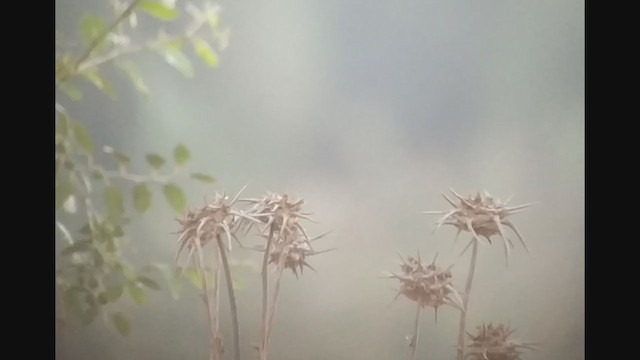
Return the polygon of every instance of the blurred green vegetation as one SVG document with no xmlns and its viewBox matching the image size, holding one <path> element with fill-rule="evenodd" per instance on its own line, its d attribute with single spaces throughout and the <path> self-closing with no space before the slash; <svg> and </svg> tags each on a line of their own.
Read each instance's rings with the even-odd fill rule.
<svg viewBox="0 0 640 360">
<path fill-rule="evenodd" d="M 113 87 L 103 75 L 104 68 L 113 67 L 124 73 L 142 96 L 147 97 L 151 92 L 130 55 L 140 52 L 154 52 L 164 59 L 166 63 L 187 77 L 195 75 L 188 49 L 208 65 L 215 68 L 219 65 L 218 55 L 228 44 L 228 30 L 220 26 L 218 6 L 206 2 L 197 7 L 192 4 L 176 4 L 176 0 L 123 2 L 119 0 L 109 0 L 113 14 L 85 14 L 78 21 L 77 34 L 56 33 L 55 175 L 56 217 L 56 313 L 58 326 L 64 327 L 74 323 L 89 324 L 100 318 L 123 336 L 131 334 L 132 326 L 120 303 L 126 294 L 138 305 L 146 304 L 148 290 L 159 291 L 165 286 L 177 298 L 183 279 L 199 286 L 194 270 L 187 269 L 180 276 L 169 264 L 155 263 L 134 267 L 124 251 L 131 240 L 127 236 L 127 225 L 159 202 L 169 206 L 178 214 L 184 213 L 188 203 L 181 185 L 182 181 L 195 181 L 207 184 L 215 183 L 214 176 L 189 169 L 190 151 L 186 144 L 177 144 L 169 157 L 149 151 L 145 158 L 149 168 L 144 173 L 134 173 L 130 167 L 131 160 L 128 155 L 105 144 L 97 144 L 83 119 L 78 119 L 68 112 L 66 103 L 83 101 L 82 82 L 89 83 L 114 100 L 118 99 Z M 145 17 L 157 23 L 157 37 L 139 41 L 138 17 Z M 179 21 L 187 24 L 180 33 L 170 35 L 163 29 L 166 24 Z"/>
</svg>

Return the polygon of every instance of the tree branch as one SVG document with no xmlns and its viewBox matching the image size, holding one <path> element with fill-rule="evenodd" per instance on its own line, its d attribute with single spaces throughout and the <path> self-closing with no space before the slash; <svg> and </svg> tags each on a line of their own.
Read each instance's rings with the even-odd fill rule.
<svg viewBox="0 0 640 360">
<path fill-rule="evenodd" d="M 96 57 L 83 63 L 79 63 L 77 71 L 80 73 L 84 72 L 90 69 L 115 60 L 124 55 L 136 53 L 145 50 L 154 50 L 175 41 L 184 41 L 193 37 L 207 22 L 207 18 L 202 18 L 192 24 L 190 28 L 183 35 L 166 37 L 152 41 L 142 45 L 132 46 L 115 49 L 108 53 L 102 56 Z"/>
<path fill-rule="evenodd" d="M 77 65 L 83 63 L 91 54 L 102 41 L 123 21 L 130 15 L 141 0 L 134 0 L 116 19 L 105 31 L 96 37 L 90 45 L 88 49 L 77 59 Z"/>
</svg>

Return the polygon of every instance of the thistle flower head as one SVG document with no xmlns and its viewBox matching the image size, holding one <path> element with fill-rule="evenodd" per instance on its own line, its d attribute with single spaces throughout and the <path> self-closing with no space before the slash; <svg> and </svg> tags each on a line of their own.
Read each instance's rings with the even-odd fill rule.
<svg viewBox="0 0 640 360">
<path fill-rule="evenodd" d="M 443 305 L 447 305 L 464 312 L 461 298 L 458 292 L 452 285 L 452 275 L 449 269 L 443 270 L 435 264 L 435 257 L 431 264 L 422 263 L 419 254 L 417 258 L 409 257 L 405 259 L 401 257 L 401 274 L 391 274 L 389 277 L 400 280 L 400 288 L 396 298 L 402 295 L 411 300 L 416 302 L 423 307 L 432 307 L 436 312 L 437 317 L 437 308 Z"/>
<path fill-rule="evenodd" d="M 214 200 L 210 203 L 194 211 L 189 210 L 183 219 L 177 220 L 181 226 L 180 235 L 178 240 L 179 246 L 176 256 L 176 261 L 185 248 L 189 251 L 189 261 L 194 251 L 200 249 L 208 243 L 220 236 L 225 235 L 228 241 L 229 251 L 231 248 L 231 238 L 237 239 L 234 234 L 237 227 L 247 220 L 256 222 L 257 220 L 237 210 L 232 207 L 237 199 L 239 194 L 232 200 L 225 194 L 216 193 Z"/>
<path fill-rule="evenodd" d="M 495 326 L 490 323 L 487 327 L 484 323 L 477 327 L 475 335 L 467 333 L 471 340 L 465 358 L 472 360 L 520 360 L 521 349 L 525 348 L 532 350 L 536 350 L 532 344 L 519 344 L 514 342 L 510 337 L 515 331 L 502 324 Z"/>
<path fill-rule="evenodd" d="M 259 232 L 267 240 L 271 238 L 269 253 L 269 263 L 279 265 L 282 261 L 282 266 L 291 270 L 298 278 L 298 269 L 302 275 L 304 266 L 314 269 L 305 261 L 308 256 L 315 255 L 330 250 L 320 251 L 314 251 L 310 243 L 324 236 L 328 233 L 310 238 L 301 224 L 301 220 L 314 221 L 307 216 L 311 214 L 302 212 L 303 199 L 290 200 L 288 194 L 268 193 L 261 198 L 244 199 L 239 200 L 253 205 L 246 213 L 252 217 L 259 220 L 264 226 Z M 263 251 L 267 248 L 264 247 L 258 251 Z"/>
<path fill-rule="evenodd" d="M 285 269 L 290 269 L 297 278 L 299 269 L 301 276 L 303 273 L 303 269 L 305 266 L 315 271 L 313 267 L 306 262 L 306 257 L 316 254 L 303 239 L 299 236 L 290 241 L 280 241 L 272 243 L 269 257 L 269 263 L 277 265 L 282 260 Z"/>
<path fill-rule="evenodd" d="M 443 193 L 444 198 L 452 205 L 454 209 L 447 211 L 426 211 L 425 214 L 444 214 L 441 218 L 437 220 L 434 232 L 442 225 L 451 225 L 457 228 L 456 241 L 461 231 L 466 231 L 472 234 L 473 238 L 471 242 L 465 247 L 465 251 L 473 241 L 480 241 L 481 236 L 485 238 L 491 245 L 491 236 L 500 235 L 504 243 L 505 253 L 507 264 L 510 253 L 510 249 L 514 246 L 510 239 L 506 238 L 504 226 L 510 228 L 516 235 L 527 252 L 529 252 L 526 242 L 520 233 L 508 218 L 510 216 L 532 205 L 533 204 L 527 204 L 509 207 L 507 205 L 510 198 L 503 203 L 500 199 L 494 198 L 485 190 L 483 196 L 478 192 L 474 194 L 464 197 L 460 195 L 451 188 L 451 191 L 457 200 L 457 202 L 452 201 L 448 196 Z"/>
<path fill-rule="evenodd" d="M 302 212 L 303 199 L 290 200 L 288 195 L 275 193 L 267 193 L 264 197 L 255 199 L 242 199 L 240 200 L 254 205 L 246 212 L 254 218 L 260 220 L 265 225 L 260 234 L 265 234 L 271 231 L 274 234 L 278 234 L 278 237 L 282 238 L 299 231 L 308 241 L 309 239 L 304 229 L 300 223 L 301 219 L 311 220 L 308 216 L 309 214 Z"/>
</svg>

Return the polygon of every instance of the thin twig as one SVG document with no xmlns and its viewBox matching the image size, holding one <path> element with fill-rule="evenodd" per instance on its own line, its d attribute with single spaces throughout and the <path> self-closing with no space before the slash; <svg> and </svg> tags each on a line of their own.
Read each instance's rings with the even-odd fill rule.
<svg viewBox="0 0 640 360">
<path fill-rule="evenodd" d="M 466 327 L 466 316 L 468 308 L 468 305 L 472 283 L 474 277 L 476 264 L 478 245 L 478 240 L 474 239 L 473 242 L 472 254 L 470 266 L 464 294 L 463 295 L 463 307 L 465 311 L 461 312 L 459 326 L 458 342 L 457 355 L 458 360 L 464 360 L 464 344 Z"/>
<path fill-rule="evenodd" d="M 213 322 L 211 311 L 211 300 L 209 297 L 209 293 L 206 278 L 205 266 L 202 261 L 202 257 L 197 257 L 199 258 L 199 262 L 202 280 L 203 292 L 203 299 L 207 310 L 208 328 L 210 340 L 210 349 L 209 356 L 210 360 L 218 360 L 219 358 L 218 353 L 216 347 L 216 342 L 215 325 Z M 202 251 L 200 248 L 198 251 Z"/>
<path fill-rule="evenodd" d="M 182 174 L 183 172 L 180 167 L 176 167 L 173 172 L 165 175 L 154 174 L 146 175 L 133 174 L 125 171 L 126 170 L 115 171 L 111 170 L 107 170 L 104 168 L 94 164 L 91 168 L 99 171 L 103 174 L 105 178 L 114 179 L 120 179 L 130 181 L 136 183 L 153 182 L 162 184 L 166 184 L 176 177 Z"/>
<path fill-rule="evenodd" d="M 128 18 L 138 4 L 142 0 L 134 0 L 116 19 L 105 31 L 96 37 L 84 53 L 77 59 L 78 69 L 84 61 L 87 60 L 92 53 L 103 40 L 123 21 Z"/>
<path fill-rule="evenodd" d="M 264 254 L 262 268 L 262 337 L 262 344 L 260 352 L 261 356 L 261 360 L 266 360 L 267 335 L 268 307 L 268 264 L 271 246 L 273 235 L 273 228 L 271 226 Z"/>
<path fill-rule="evenodd" d="M 230 269 L 223 242 L 221 236 L 218 234 L 216 237 L 219 249 L 220 249 L 219 253 L 222 260 L 223 267 L 225 274 L 230 305 L 233 326 L 234 344 L 234 360 L 240 360 L 239 333 L 239 328 L 236 301 L 233 286 Z"/>
<path fill-rule="evenodd" d="M 270 337 L 273 329 L 273 325 L 275 317 L 275 314 L 280 293 L 280 287 L 284 269 L 284 261 L 286 257 L 283 252 L 280 257 L 278 265 L 278 273 L 276 279 L 274 291 L 270 310 L 269 315 L 269 322 L 267 327 L 266 342 L 265 351 L 264 349 L 265 359 L 266 359 L 267 350 L 270 342 Z"/>
<path fill-rule="evenodd" d="M 220 257 L 220 250 L 216 245 L 214 248 L 214 254 L 216 267 L 214 275 L 213 283 L 213 287 L 212 291 L 214 300 L 210 311 L 211 321 L 213 325 L 213 339 L 212 339 L 214 348 L 215 358 L 216 359 L 222 358 L 223 349 L 220 345 L 218 341 L 220 337 L 219 322 L 220 289 L 219 282 L 220 284 L 220 278 L 222 263 Z"/>
<path fill-rule="evenodd" d="M 170 43 L 174 42 L 187 40 L 194 36 L 207 22 L 207 18 L 203 18 L 194 23 L 183 35 L 167 37 L 151 41 L 145 44 L 115 49 L 104 55 L 95 57 L 90 60 L 80 64 L 78 67 L 78 73 L 84 72 L 91 68 L 113 61 L 124 55 L 136 53 L 145 50 L 154 50 Z"/>
<path fill-rule="evenodd" d="M 415 317 L 414 332 L 413 337 L 411 341 L 410 348 L 411 346 L 411 359 L 414 360 L 416 359 L 416 352 L 418 344 L 420 327 L 420 318 L 421 310 L 422 306 L 418 301 L 417 305 L 416 318 Z"/>
</svg>

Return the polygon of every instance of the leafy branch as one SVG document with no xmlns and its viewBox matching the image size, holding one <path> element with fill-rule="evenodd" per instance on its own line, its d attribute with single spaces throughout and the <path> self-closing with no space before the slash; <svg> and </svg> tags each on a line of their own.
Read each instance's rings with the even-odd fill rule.
<svg viewBox="0 0 640 360">
<path fill-rule="evenodd" d="M 142 0 L 134 0 L 116 19 L 108 28 L 101 33 L 92 41 L 90 45 L 80 57 L 77 61 L 78 64 L 82 64 L 108 35 L 123 21 L 129 17 L 133 12 L 135 8 Z"/>
<path fill-rule="evenodd" d="M 178 181 L 187 176 L 193 180 L 208 184 L 216 182 L 213 177 L 204 173 L 190 171 L 187 165 L 191 157 L 190 149 L 181 144 L 174 146 L 171 167 L 168 158 L 156 153 L 147 153 L 145 159 L 150 168 L 149 174 L 130 171 L 131 157 L 108 146 L 101 147 L 111 165 L 94 156 L 96 145 L 84 123 L 73 118 L 64 107 L 64 99 L 56 99 L 56 120 L 55 148 L 56 182 L 56 243 L 59 254 L 56 264 L 56 289 L 58 325 L 68 326 L 74 318 L 87 325 L 100 317 L 124 336 L 130 333 L 131 325 L 125 313 L 117 309 L 123 294 L 127 293 L 133 302 L 140 305 L 146 303 L 146 290 L 161 290 L 156 273 L 164 278 L 175 298 L 182 279 L 190 279 L 189 271 L 178 274 L 166 265 L 157 263 L 136 267 L 122 253 L 127 242 L 126 227 L 131 221 L 127 214 L 127 208 L 131 207 L 141 214 L 146 213 L 152 206 L 154 184 L 171 208 L 178 214 L 186 210 L 187 199 Z M 110 0 L 116 13 L 115 19 L 108 24 L 101 16 L 89 14 L 80 18 L 79 35 L 84 48 L 61 43 L 67 36 L 56 36 L 56 87 L 70 99 L 81 100 L 82 94 L 73 82 L 81 77 L 114 99 L 115 94 L 109 82 L 99 74 L 99 69 L 112 62 L 130 77 L 138 91 L 146 95 L 149 91 L 133 63 L 120 61 L 123 56 L 143 51 L 158 51 L 168 64 L 188 76 L 193 73 L 190 60 L 181 50 L 183 42 L 191 42 L 196 53 L 210 66 L 216 66 L 218 61 L 212 45 L 200 33 L 207 23 L 220 50 L 225 47 L 227 30 L 219 29 L 218 8 L 207 3 L 203 11 L 190 4 L 185 8 L 194 19 L 180 35 L 168 36 L 161 31 L 157 38 L 136 44 L 131 43 L 129 31 L 136 28 L 138 12 L 163 21 L 173 21 L 179 14 L 175 4 L 163 1 L 135 0 L 126 5 L 117 0 Z"/>
</svg>

